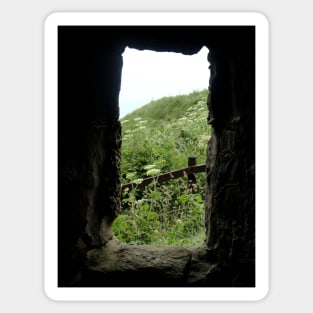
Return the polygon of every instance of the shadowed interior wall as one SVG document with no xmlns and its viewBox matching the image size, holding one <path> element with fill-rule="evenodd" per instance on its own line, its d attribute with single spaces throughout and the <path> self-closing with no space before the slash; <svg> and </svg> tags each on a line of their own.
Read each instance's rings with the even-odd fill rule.
<svg viewBox="0 0 313 313">
<path fill-rule="evenodd" d="M 112 239 L 111 224 L 120 211 L 120 162 L 121 128 L 119 121 L 118 99 L 121 81 L 122 61 L 122 53 L 126 47 L 193 54 L 197 52 L 205 45 L 210 49 L 209 60 L 211 64 L 211 73 L 208 104 L 209 110 L 208 122 L 212 125 L 212 138 L 208 145 L 207 156 L 206 219 L 207 236 L 206 249 L 209 261 L 216 260 L 216 266 L 207 275 L 206 286 L 254 286 L 254 262 L 255 240 L 254 236 L 255 200 L 254 186 L 255 142 L 255 67 L 254 27 L 160 27 L 98 27 L 60 26 L 58 37 L 58 244 L 59 286 L 84 285 L 80 276 L 86 254 L 92 249 L 99 249 Z"/>
</svg>

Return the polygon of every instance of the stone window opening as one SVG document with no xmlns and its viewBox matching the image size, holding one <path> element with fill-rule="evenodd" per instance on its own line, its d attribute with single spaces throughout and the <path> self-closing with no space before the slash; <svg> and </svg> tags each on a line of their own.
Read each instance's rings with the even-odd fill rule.
<svg viewBox="0 0 313 313">
<path fill-rule="evenodd" d="M 133 244 L 150 244 L 160 246 L 205 246 L 205 218 L 204 214 L 205 192 L 205 172 L 191 175 L 195 184 L 191 187 L 186 171 L 183 177 L 158 183 L 152 180 L 152 184 L 140 189 L 140 184 L 147 177 L 157 177 L 162 174 L 189 167 L 189 156 L 198 164 L 205 164 L 206 147 L 210 134 L 210 128 L 207 124 L 208 113 L 207 106 L 209 75 L 209 65 L 207 58 L 209 50 L 204 46 L 191 56 L 177 53 L 166 53 L 150 51 L 142 51 L 126 48 L 125 51 L 131 55 L 123 55 L 123 63 L 120 99 L 120 109 L 123 113 L 121 121 L 122 126 L 122 148 L 121 168 L 122 182 L 130 186 L 122 189 L 121 213 L 113 223 L 113 233 L 121 242 Z M 173 80 L 178 79 L 175 71 L 179 71 L 180 88 L 188 88 L 183 94 L 192 94 L 189 99 L 190 103 L 181 103 L 179 92 L 172 92 L 171 96 L 175 98 L 175 104 L 172 109 L 176 108 L 180 105 L 189 106 L 167 127 L 162 129 L 155 125 L 155 131 L 150 131 L 151 126 L 147 124 L 144 116 L 135 118 L 136 122 L 129 111 L 125 118 L 123 103 L 129 91 L 131 97 L 158 83 L 154 76 L 160 76 L 159 84 L 173 84 Z M 135 70 L 137 77 L 146 77 L 144 81 L 137 79 L 138 91 L 133 83 Z M 133 155 L 129 155 L 123 145 L 132 147 L 139 146 L 137 150 L 132 150 Z M 151 100 L 157 104 L 156 97 L 151 89 Z M 191 82 L 186 87 L 190 77 L 196 77 L 197 82 Z M 159 98 L 164 98 L 171 90 L 167 87 L 169 91 L 160 94 Z M 179 158 L 179 165 L 167 164 Z M 132 182 L 139 187 L 129 190 Z M 169 78 L 165 82 L 162 76 L 165 72 Z M 185 76 L 181 72 L 181 68 L 186 71 Z M 186 150 L 181 157 L 181 149 Z M 127 81 L 132 80 L 131 87 Z M 145 86 L 145 81 L 150 82 Z M 127 166 L 130 161 L 132 166 Z M 145 104 L 152 102 L 147 100 Z M 151 64 L 157 65 L 152 68 Z"/>
</svg>

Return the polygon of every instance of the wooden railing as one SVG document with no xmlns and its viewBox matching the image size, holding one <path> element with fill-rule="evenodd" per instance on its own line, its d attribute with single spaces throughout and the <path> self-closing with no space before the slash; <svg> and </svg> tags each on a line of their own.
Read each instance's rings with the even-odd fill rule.
<svg viewBox="0 0 313 313">
<path fill-rule="evenodd" d="M 206 164 L 204 164 L 196 165 L 196 156 L 189 156 L 188 159 L 188 167 L 178 170 L 151 177 L 144 179 L 139 184 L 133 183 L 129 183 L 122 185 L 122 191 L 126 190 L 126 189 L 130 190 L 134 188 L 143 188 L 152 183 L 153 182 L 162 183 L 168 181 L 172 179 L 176 179 L 185 176 L 189 177 L 188 178 L 188 186 L 193 192 L 193 187 L 196 183 L 196 178 L 195 174 L 198 173 L 205 172 L 206 168 Z"/>
</svg>

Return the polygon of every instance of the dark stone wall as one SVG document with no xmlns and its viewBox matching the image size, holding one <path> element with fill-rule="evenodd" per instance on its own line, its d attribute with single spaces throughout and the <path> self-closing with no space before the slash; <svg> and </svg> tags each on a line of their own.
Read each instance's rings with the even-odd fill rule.
<svg viewBox="0 0 313 313">
<path fill-rule="evenodd" d="M 208 262 L 216 262 L 202 282 L 202 286 L 254 286 L 254 228 L 255 224 L 254 183 L 255 145 L 254 131 L 255 127 L 254 72 L 254 27 L 92 27 L 64 26 L 59 28 L 58 41 L 58 176 L 58 234 L 59 286 L 82 286 L 81 276 L 86 256 L 91 249 L 100 249 L 112 238 L 111 223 L 120 211 L 120 161 L 121 127 L 118 120 L 119 116 L 118 99 L 121 81 L 122 61 L 122 52 L 126 46 L 139 49 L 149 49 L 157 51 L 169 51 L 191 54 L 198 52 L 204 44 L 210 49 L 209 58 L 211 65 L 211 75 L 208 104 L 210 113 L 208 120 L 212 127 L 212 138 L 208 146 L 207 165 L 206 220 Z"/>
<path fill-rule="evenodd" d="M 119 116 L 118 100 L 121 80 L 122 60 L 120 48 L 109 43 L 110 32 L 104 33 L 101 40 L 87 30 L 82 30 L 71 27 L 60 27 L 59 31 L 58 96 L 58 168 L 59 172 L 58 199 L 59 284 L 62 286 L 74 283 L 81 264 L 81 257 L 89 248 L 103 245 L 112 238 L 111 224 L 120 210 L 120 195 L 121 191 L 120 166 L 121 126 L 118 120 Z"/>
<path fill-rule="evenodd" d="M 239 48 L 220 51 L 216 49 L 209 54 L 209 59 L 213 68 L 210 83 L 209 104 L 210 114 L 209 121 L 212 125 L 213 134 L 207 150 L 207 174 L 206 209 L 207 246 L 218 258 L 218 269 L 220 277 L 224 285 L 229 286 L 241 285 L 246 286 L 254 286 L 255 282 L 254 272 L 255 262 L 255 80 L 254 41 L 251 37 L 251 45 L 246 45 Z M 212 273 L 215 277 L 217 273 Z"/>
</svg>

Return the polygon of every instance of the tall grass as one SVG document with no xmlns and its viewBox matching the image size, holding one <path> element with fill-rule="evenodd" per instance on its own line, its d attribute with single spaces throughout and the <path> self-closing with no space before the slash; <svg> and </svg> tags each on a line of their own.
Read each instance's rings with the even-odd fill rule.
<svg viewBox="0 0 313 313">
<path fill-rule="evenodd" d="M 130 182 L 140 183 L 142 179 L 162 173 L 179 169 L 187 166 L 188 155 L 197 155 L 198 164 L 205 163 L 206 147 L 210 134 L 210 129 L 207 123 L 207 90 L 194 92 L 189 95 L 163 98 L 152 102 L 122 119 L 122 180 L 124 184 Z M 137 244 L 172 245 L 188 246 L 202 243 L 204 239 L 204 193 L 205 179 L 204 174 L 197 174 L 197 182 L 193 193 L 188 189 L 187 177 L 159 184 L 155 181 L 143 190 L 136 188 L 130 191 L 125 189 L 122 196 L 122 212 L 113 223 L 113 230 L 118 239 L 123 242 Z"/>
</svg>

